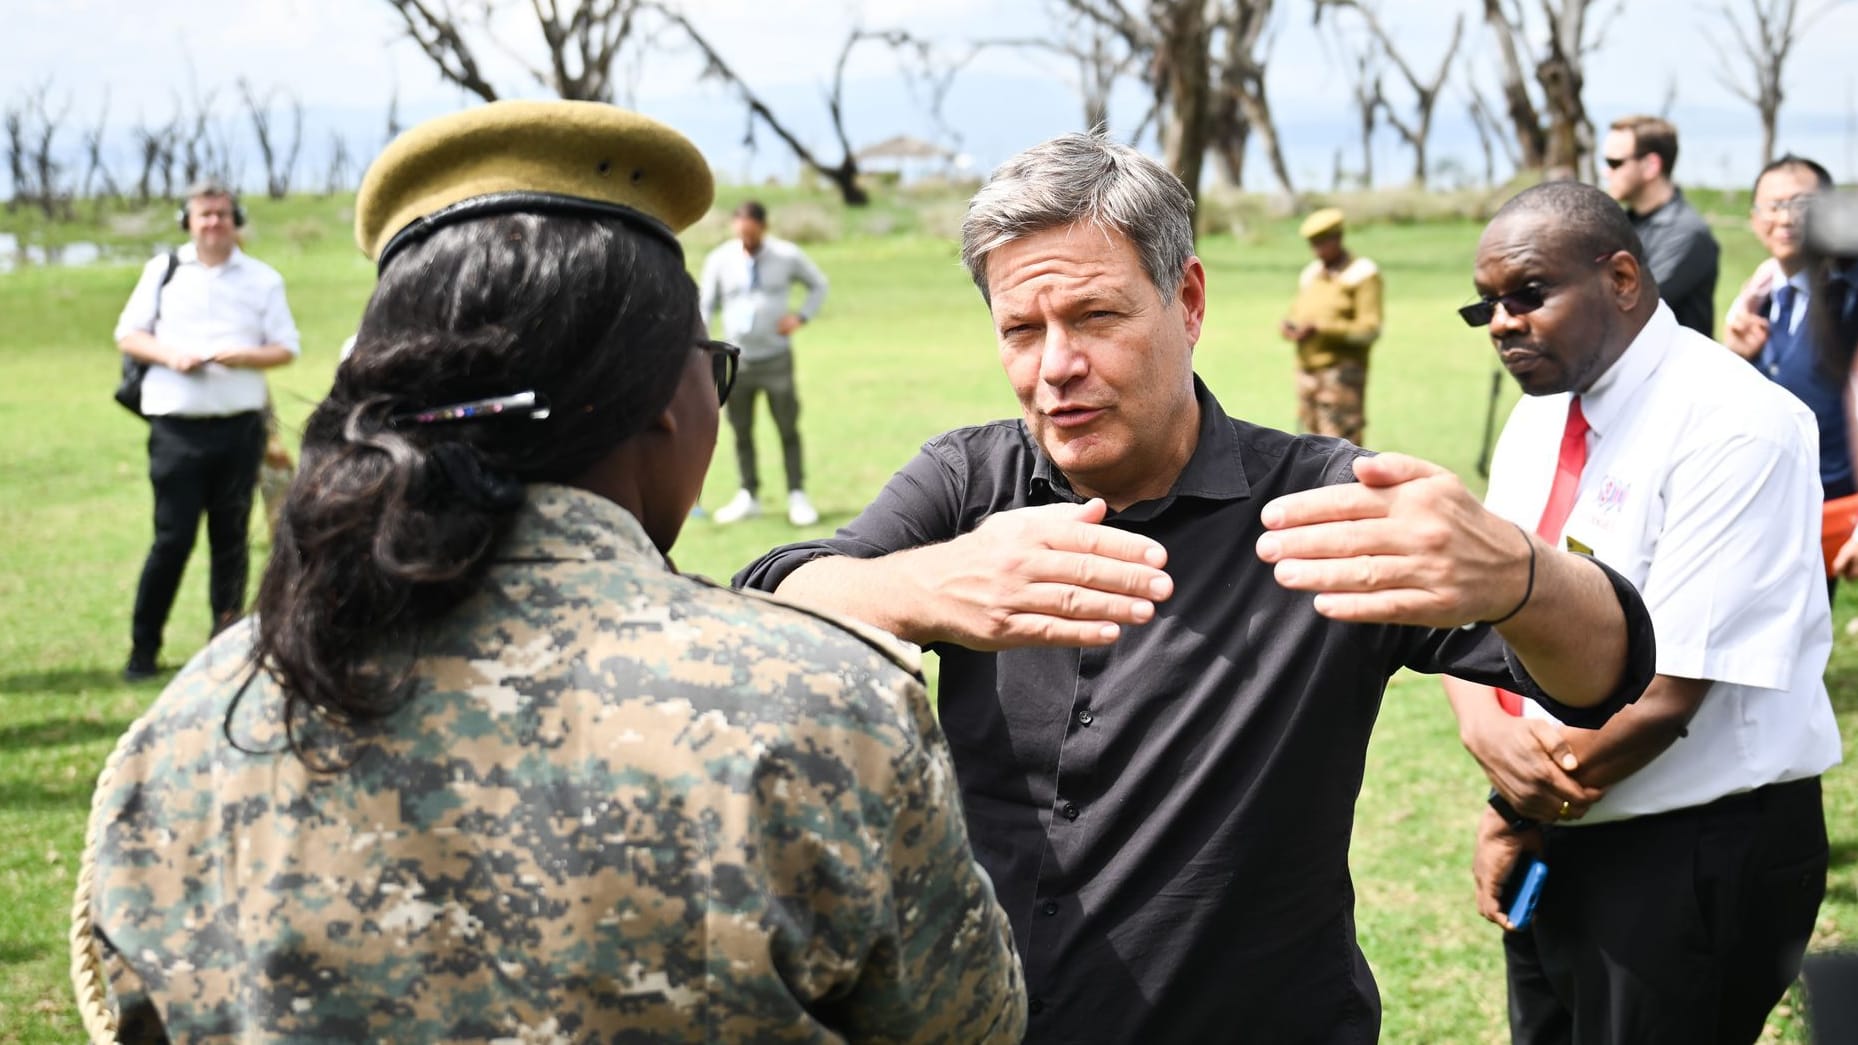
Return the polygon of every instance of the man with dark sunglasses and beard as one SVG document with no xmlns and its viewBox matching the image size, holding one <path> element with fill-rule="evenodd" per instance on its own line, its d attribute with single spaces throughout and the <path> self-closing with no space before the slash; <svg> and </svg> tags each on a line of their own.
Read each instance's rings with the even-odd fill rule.
<svg viewBox="0 0 1858 1045">
<path fill-rule="evenodd" d="M 1840 739 L 1822 678 L 1832 636 L 1814 534 L 1820 504 L 1814 415 L 1719 344 L 1679 325 L 1646 266 L 1644 249 L 1624 213 L 1602 191 L 1572 182 L 1531 188 L 1504 205 L 1482 235 L 1475 262 L 1476 302 L 1460 310 L 1469 325 L 1482 326 L 1524 392 L 1496 447 L 1486 505 L 1549 542 L 1603 561 L 1639 586 L 1657 629 L 1657 674 L 1641 698 L 1596 730 L 1565 727 L 1537 703 L 1451 678 L 1446 683 L 1466 746 L 1494 784 L 1478 828 L 1474 872 L 1479 912 L 1504 928 L 1512 1037 L 1518 1044 L 1752 1042 L 1798 968 L 1825 888 L 1828 852 L 1818 775 L 1840 759 Z M 1532 921 L 1517 928 L 1499 903 L 1507 877 L 1526 851 L 1538 854 L 1550 870 Z"/>
</svg>

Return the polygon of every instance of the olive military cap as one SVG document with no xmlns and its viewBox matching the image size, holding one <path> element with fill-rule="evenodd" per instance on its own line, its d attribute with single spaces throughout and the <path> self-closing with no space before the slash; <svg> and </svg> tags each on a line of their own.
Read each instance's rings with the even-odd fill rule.
<svg viewBox="0 0 1858 1045">
<path fill-rule="evenodd" d="M 678 247 L 675 235 L 705 215 L 714 199 L 714 182 L 709 167 L 696 147 L 679 132 L 650 118 L 602 102 L 550 101 L 499 101 L 421 123 L 394 139 L 371 165 L 358 192 L 355 223 L 357 245 L 382 268 L 397 251 L 444 225 L 496 214 L 516 212 L 573 214 L 615 218 Z"/>
<path fill-rule="evenodd" d="M 1308 216 L 1302 223 L 1299 230 L 1301 236 L 1307 240 L 1338 233 L 1343 229 L 1344 215 L 1340 209 L 1331 207 L 1317 210 Z"/>
</svg>

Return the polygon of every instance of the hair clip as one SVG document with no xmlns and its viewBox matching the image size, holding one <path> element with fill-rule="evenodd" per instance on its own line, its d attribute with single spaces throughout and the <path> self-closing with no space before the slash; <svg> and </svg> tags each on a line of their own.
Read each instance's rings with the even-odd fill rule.
<svg viewBox="0 0 1858 1045">
<path fill-rule="evenodd" d="M 391 424 L 422 424 L 469 420 L 511 413 L 526 413 L 530 420 L 542 420 L 550 417 L 550 408 L 546 398 L 533 391 L 525 391 L 515 394 L 476 400 L 394 415 L 390 419 Z"/>
</svg>

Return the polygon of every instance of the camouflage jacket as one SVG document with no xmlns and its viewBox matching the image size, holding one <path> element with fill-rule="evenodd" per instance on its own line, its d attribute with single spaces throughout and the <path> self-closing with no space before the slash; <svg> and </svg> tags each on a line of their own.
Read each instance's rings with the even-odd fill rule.
<svg viewBox="0 0 1858 1045">
<path fill-rule="evenodd" d="M 931 712 L 914 655 L 884 637 L 670 572 L 632 516 L 607 501 L 563 487 L 533 486 L 519 522 L 476 594 L 423 637 L 410 704 L 365 728 L 299 716 L 298 737 L 337 769 L 319 769 L 285 748 L 279 691 L 262 676 L 235 700 L 249 672 L 250 623 L 228 631 L 191 663 L 122 739 L 94 799 L 95 928 L 127 1039 L 391 1041 L 1015 1041 L 1024 1031 L 1026 997 L 1006 918 L 970 852 L 946 742 Z"/>
</svg>

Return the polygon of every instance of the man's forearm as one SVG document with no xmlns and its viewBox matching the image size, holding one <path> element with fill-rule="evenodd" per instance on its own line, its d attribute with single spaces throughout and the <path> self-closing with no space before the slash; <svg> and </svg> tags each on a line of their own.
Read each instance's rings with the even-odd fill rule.
<svg viewBox="0 0 1858 1045">
<path fill-rule="evenodd" d="M 146 331 L 132 331 L 118 340 L 118 347 L 121 352 L 142 363 L 167 366 L 172 356 L 169 350 Z"/>
<path fill-rule="evenodd" d="M 1599 704 L 1618 687 L 1628 662 L 1627 620 L 1612 585 L 1600 567 L 1574 554 L 1557 551 L 1530 535 L 1536 556 L 1534 587 L 1522 609 L 1496 628 L 1538 685 L 1559 702 L 1578 708 Z"/>
<path fill-rule="evenodd" d="M 1637 702 L 1623 709 L 1598 730 L 1566 729 L 1563 734 L 1580 763 L 1573 775 L 1583 784 L 1604 790 L 1642 769 L 1684 735 L 1684 731 L 1711 685 L 1709 681 L 1657 675 Z"/>
<path fill-rule="evenodd" d="M 261 345 L 251 347 L 222 350 L 211 357 L 214 361 L 226 366 L 253 369 L 265 369 L 287 364 L 295 359 L 295 353 L 282 345 Z"/>
<path fill-rule="evenodd" d="M 911 549 L 872 559 L 835 556 L 816 559 L 799 567 L 782 581 L 775 591 L 781 598 L 857 619 L 919 645 L 926 645 L 939 637 L 932 634 L 925 610 L 931 595 L 919 582 L 924 571 L 911 569 L 911 563 L 931 549 Z"/>
</svg>

